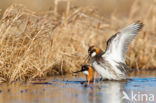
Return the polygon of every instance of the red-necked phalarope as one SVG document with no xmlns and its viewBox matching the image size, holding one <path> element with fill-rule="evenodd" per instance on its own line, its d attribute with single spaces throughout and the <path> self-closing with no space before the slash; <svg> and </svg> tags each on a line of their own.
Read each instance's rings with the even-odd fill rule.
<svg viewBox="0 0 156 103">
<path fill-rule="evenodd" d="M 107 46 L 105 51 L 104 53 L 101 49 L 94 46 L 90 46 L 88 50 L 89 56 L 90 58 L 91 56 L 91 62 L 92 66 L 95 70 L 103 79 L 114 80 L 119 80 L 126 79 L 127 75 L 127 70 L 129 69 L 127 65 L 126 64 L 125 59 L 126 53 L 128 49 L 128 47 L 131 42 L 137 34 L 141 29 L 143 27 L 143 23 L 142 23 L 139 21 L 136 22 L 124 28 L 120 31 L 118 32 L 110 38 L 107 42 Z"/>
</svg>

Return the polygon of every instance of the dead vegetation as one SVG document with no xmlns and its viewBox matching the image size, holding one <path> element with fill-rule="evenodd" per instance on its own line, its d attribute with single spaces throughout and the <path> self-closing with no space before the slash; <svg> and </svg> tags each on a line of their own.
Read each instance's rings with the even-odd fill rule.
<svg viewBox="0 0 156 103">
<path fill-rule="evenodd" d="M 63 75 L 79 69 L 85 58 L 87 54 L 87 50 L 89 45 L 96 45 L 101 48 L 105 49 L 107 39 L 112 35 L 122 28 L 129 24 L 138 20 L 141 20 L 145 25 L 143 29 L 135 39 L 130 46 L 127 57 L 127 64 L 132 68 L 137 68 L 138 70 L 145 69 L 156 69 L 156 14 L 156 7 L 154 1 L 150 3 L 146 7 L 144 6 L 146 2 L 142 2 L 137 0 L 133 4 L 128 17 L 117 17 L 115 11 L 110 18 L 105 18 L 97 15 L 94 11 L 94 9 L 86 8 L 77 8 L 70 10 L 66 16 L 62 16 L 56 15 L 53 11 L 41 12 L 35 12 L 28 9 L 22 5 L 18 4 L 11 5 L 5 12 L 0 22 L 0 78 L 1 82 L 12 82 L 18 80 L 32 80 L 38 78 L 44 78 L 48 76 L 57 75 Z"/>
</svg>

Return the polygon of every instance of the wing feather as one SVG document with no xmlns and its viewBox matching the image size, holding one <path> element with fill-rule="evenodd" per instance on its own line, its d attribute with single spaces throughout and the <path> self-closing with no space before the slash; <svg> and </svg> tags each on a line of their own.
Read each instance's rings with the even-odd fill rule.
<svg viewBox="0 0 156 103">
<path fill-rule="evenodd" d="M 129 45 L 134 38 L 141 29 L 143 27 L 143 23 L 142 23 L 139 21 L 136 22 L 124 28 L 111 37 L 107 42 L 107 45 L 105 53 L 103 55 L 104 58 L 109 58 L 113 59 L 112 58 L 117 61 L 124 62 L 125 62 L 125 59 L 128 48 Z"/>
</svg>

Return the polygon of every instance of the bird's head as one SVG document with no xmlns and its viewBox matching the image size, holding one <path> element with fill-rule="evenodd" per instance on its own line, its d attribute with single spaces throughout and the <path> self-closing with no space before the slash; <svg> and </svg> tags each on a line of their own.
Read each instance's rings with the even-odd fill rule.
<svg viewBox="0 0 156 103">
<path fill-rule="evenodd" d="M 90 57 L 94 57 L 103 51 L 101 49 L 94 46 L 90 46 L 88 50 L 88 53 Z"/>
<path fill-rule="evenodd" d="M 86 81 L 89 82 L 92 80 L 92 74 L 93 70 L 91 66 L 89 65 L 84 65 L 82 66 L 80 71 L 73 72 L 73 73 L 77 73 L 82 72 L 85 76 L 86 74 Z"/>
</svg>

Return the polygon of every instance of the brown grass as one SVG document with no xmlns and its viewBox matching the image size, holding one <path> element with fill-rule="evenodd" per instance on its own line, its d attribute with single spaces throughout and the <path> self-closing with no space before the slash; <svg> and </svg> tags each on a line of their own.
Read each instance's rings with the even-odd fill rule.
<svg viewBox="0 0 156 103">
<path fill-rule="evenodd" d="M 111 18 L 105 18 L 96 14 L 93 9 L 87 8 L 76 8 L 69 11 L 66 16 L 60 16 L 56 14 L 52 11 L 42 12 L 35 12 L 30 10 L 26 8 L 22 5 L 15 4 L 10 6 L 5 12 L 0 22 L 0 78 L 1 82 L 12 82 L 18 80 L 32 80 L 38 78 L 45 78 L 49 76 L 56 75 L 63 75 L 79 69 L 84 60 L 87 55 L 87 50 L 89 45 L 96 45 L 104 50 L 106 45 L 106 40 L 112 35 L 125 26 L 138 20 L 141 20 L 145 25 L 143 29 L 135 39 L 130 46 L 127 57 L 127 64 L 132 68 L 137 68 L 138 70 L 145 69 L 156 69 L 156 14 L 156 7 L 154 1 L 147 4 L 146 0 L 143 2 L 136 0 L 131 7 L 128 17 L 124 17 L 116 16 L 116 12 L 113 12 Z"/>
</svg>

